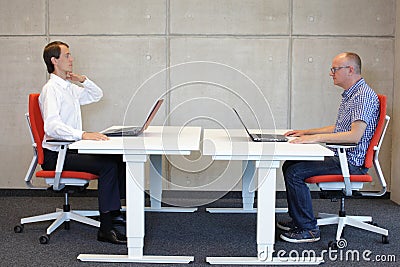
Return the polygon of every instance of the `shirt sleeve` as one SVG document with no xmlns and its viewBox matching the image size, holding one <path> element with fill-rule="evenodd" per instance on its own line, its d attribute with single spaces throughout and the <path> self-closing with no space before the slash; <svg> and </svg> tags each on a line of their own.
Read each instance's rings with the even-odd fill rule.
<svg viewBox="0 0 400 267">
<path fill-rule="evenodd" d="M 76 85 L 74 87 L 75 95 L 78 97 L 80 105 L 84 105 L 92 103 L 97 102 L 103 97 L 103 92 L 101 88 L 88 78 L 86 76 L 86 80 L 82 83 L 83 88 Z"/>
</svg>

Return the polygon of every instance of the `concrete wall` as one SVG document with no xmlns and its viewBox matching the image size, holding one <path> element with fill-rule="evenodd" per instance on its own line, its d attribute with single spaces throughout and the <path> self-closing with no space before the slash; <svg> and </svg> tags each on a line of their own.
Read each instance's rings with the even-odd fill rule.
<svg viewBox="0 0 400 267">
<path fill-rule="evenodd" d="M 237 106 L 251 127 L 278 128 L 302 128 L 323 126 L 334 122 L 342 89 L 333 86 L 329 73 L 332 58 L 339 52 L 352 51 L 359 53 L 363 61 L 363 74 L 367 81 L 377 92 L 388 95 L 388 113 L 393 115 L 395 40 L 396 0 L 338 0 L 334 1 L 312 0 L 122 0 L 118 1 L 100 0 L 77 1 L 45 0 L 0 0 L 0 58 L 2 126 L 0 130 L 2 154 L 0 188 L 24 188 L 23 178 L 31 158 L 30 142 L 23 115 L 27 109 L 27 94 L 39 91 L 48 78 L 41 57 L 43 47 L 50 41 L 61 40 L 68 43 L 75 58 L 74 71 L 86 75 L 97 82 L 104 90 L 103 101 L 83 108 L 84 129 L 96 131 L 118 124 L 141 124 L 155 98 L 162 96 L 167 99 L 154 124 L 180 125 L 184 124 L 211 127 L 240 128 L 240 124 L 228 107 Z M 212 163 L 210 159 L 195 153 L 188 158 L 169 157 L 164 166 L 165 189 L 200 189 L 213 190 L 240 189 L 239 180 L 242 165 L 224 162 Z M 396 138 L 390 128 L 381 153 L 382 165 L 387 181 L 391 184 L 391 144 Z M 283 191 L 281 176 L 277 186 Z"/>
<path fill-rule="evenodd" d="M 400 142 L 399 138 L 392 138 L 392 151 L 391 186 L 391 199 L 400 205 L 400 170 L 396 163 L 400 162 Z M 398 136 L 400 132 L 400 92 L 399 88 L 400 84 L 400 77 L 395 74 L 394 83 L 393 105 L 392 128 L 393 136 Z M 400 73 L 400 57 L 397 55 L 400 55 L 400 38 L 399 34 L 400 24 L 400 3 L 397 1 L 396 10 L 396 15 L 397 13 L 396 22 L 395 52 L 396 57 L 395 58 L 395 73 Z"/>
</svg>

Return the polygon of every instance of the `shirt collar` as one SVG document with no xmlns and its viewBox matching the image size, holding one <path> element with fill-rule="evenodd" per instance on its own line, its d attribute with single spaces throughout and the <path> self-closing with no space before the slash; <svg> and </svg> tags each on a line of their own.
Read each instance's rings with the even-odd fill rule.
<svg viewBox="0 0 400 267">
<path fill-rule="evenodd" d="M 344 90 L 343 94 L 342 92 L 342 97 L 347 97 L 351 96 L 354 92 L 356 92 L 361 84 L 365 83 L 365 80 L 362 78 L 359 80 L 348 89 L 346 90 Z"/>
<path fill-rule="evenodd" d="M 69 87 L 71 83 L 70 81 L 62 79 L 62 78 L 52 73 L 50 75 L 50 79 L 56 83 L 60 86 L 65 89 Z"/>
</svg>

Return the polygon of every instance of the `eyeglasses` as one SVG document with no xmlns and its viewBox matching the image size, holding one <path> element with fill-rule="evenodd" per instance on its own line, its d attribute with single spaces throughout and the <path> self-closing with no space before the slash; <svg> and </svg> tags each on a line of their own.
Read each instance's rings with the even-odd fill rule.
<svg viewBox="0 0 400 267">
<path fill-rule="evenodd" d="M 339 70 L 344 68 L 348 68 L 351 66 L 341 66 L 339 67 L 334 67 L 330 68 L 331 73 L 334 74 Z"/>
</svg>

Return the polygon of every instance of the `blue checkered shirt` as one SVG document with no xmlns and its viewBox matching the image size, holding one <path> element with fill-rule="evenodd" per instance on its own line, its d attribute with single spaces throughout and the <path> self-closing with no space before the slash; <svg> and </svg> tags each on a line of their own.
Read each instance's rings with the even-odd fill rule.
<svg viewBox="0 0 400 267">
<path fill-rule="evenodd" d="M 363 166 L 367 149 L 371 139 L 375 131 L 379 114 L 379 101 L 375 92 L 368 86 L 363 78 L 362 78 L 350 88 L 342 93 L 342 100 L 339 109 L 334 132 L 345 132 L 351 130 L 351 124 L 355 121 L 359 120 L 364 121 L 367 125 L 366 129 L 361 139 L 358 143 L 355 148 L 349 149 L 347 151 L 348 162 L 356 166 Z M 334 155 L 338 155 L 336 151 Z"/>
</svg>

